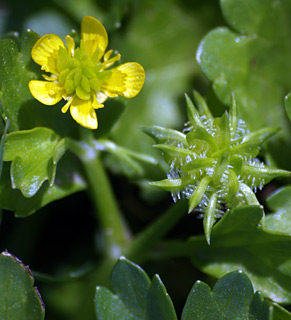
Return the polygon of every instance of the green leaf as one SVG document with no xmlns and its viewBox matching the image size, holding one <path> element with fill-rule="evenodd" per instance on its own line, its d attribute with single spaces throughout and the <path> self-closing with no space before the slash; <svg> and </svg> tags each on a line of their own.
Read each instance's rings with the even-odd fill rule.
<svg viewBox="0 0 291 320">
<path fill-rule="evenodd" d="M 97 287 L 96 292 L 95 298 L 96 310 L 96 314 L 99 320 L 114 320 L 118 319 L 123 320 L 132 320 L 136 319 L 126 307 L 121 299 L 106 288 L 102 287 Z"/>
<path fill-rule="evenodd" d="M 44 319 L 44 306 L 39 293 L 36 287 L 33 287 L 34 283 L 33 277 L 28 267 L 23 264 L 22 262 L 12 255 L 6 252 L 2 252 L 0 256 L 0 318 L 7 320 L 40 320 Z"/>
<path fill-rule="evenodd" d="M 13 132 L 7 135 L 6 140 L 4 154 L 4 161 L 12 161 L 11 168 L 11 177 L 12 187 L 20 189 L 25 197 L 32 197 L 40 188 L 44 181 L 48 180 L 51 187 L 54 184 L 56 165 L 66 150 L 65 140 L 60 138 L 55 132 L 47 128 L 35 128 L 31 130 Z"/>
<path fill-rule="evenodd" d="M 0 181 L 0 208 L 2 208 L 13 211 L 16 217 L 26 217 L 33 213 L 40 208 L 54 201 L 65 197 L 76 192 L 86 189 L 87 186 L 78 162 L 69 154 L 65 154 L 59 163 L 54 185 L 50 187 L 48 183 L 44 183 L 38 192 L 32 197 L 28 198 L 24 197 L 18 189 L 12 189 L 11 185 L 9 165 L 8 163 L 4 163 L 3 170 L 3 174 Z"/>
<path fill-rule="evenodd" d="M 283 127 L 282 132 L 267 145 L 272 148 L 272 155 L 278 162 L 288 167 L 290 163 L 290 137 L 289 126 L 283 111 L 283 100 L 287 88 L 291 88 L 291 79 L 288 75 L 291 71 L 291 64 L 290 60 L 291 46 L 289 18 L 291 14 L 291 2 L 282 0 L 277 1 L 269 0 L 264 1 L 260 0 L 249 1 L 241 0 L 220 0 L 222 12 L 231 29 L 225 28 L 217 28 L 206 35 L 200 44 L 197 54 L 197 59 L 203 71 L 212 82 L 215 93 L 222 102 L 226 104 L 230 103 L 231 96 L 234 92 L 239 111 L 239 115 L 244 119 L 251 130 L 259 129 L 266 126 Z"/>
<path fill-rule="evenodd" d="M 276 320 L 291 320 L 291 313 L 289 312 L 285 309 L 279 305 L 274 303 L 273 306 L 273 319 Z M 266 320 L 264 319 L 262 318 L 262 320 Z M 259 320 L 261 320 L 260 318 Z"/>
<path fill-rule="evenodd" d="M 253 288 L 251 283 L 247 276 L 240 271 L 236 272 L 229 273 L 219 280 L 214 287 L 213 294 L 222 314 L 224 319 L 240 319 L 242 320 L 247 319 L 249 309 L 249 305 L 253 297 Z"/>
<path fill-rule="evenodd" d="M 76 129 L 79 125 L 71 118 L 70 114 L 62 114 L 59 107 L 65 104 L 63 100 L 55 106 L 46 106 L 34 99 L 29 90 L 28 84 L 30 80 L 41 78 L 41 71 L 40 66 L 35 63 L 31 57 L 31 50 L 36 41 L 38 40 L 39 36 L 31 30 L 27 30 L 21 37 L 15 35 L 13 39 L 0 39 L 0 98 L 2 109 L 2 115 L 10 120 L 9 132 L 31 129 L 37 127 L 49 127 L 62 136 L 69 136 L 76 137 L 77 133 Z"/>
<path fill-rule="evenodd" d="M 273 318 L 273 308 L 271 302 L 263 298 L 261 294 L 258 292 L 256 292 L 250 306 L 250 315 L 249 320 L 272 320 Z"/>
<path fill-rule="evenodd" d="M 201 281 L 197 281 L 192 288 L 189 294 L 185 305 L 183 311 L 181 320 L 191 320 L 195 319 L 204 320 L 221 320 L 223 319 L 221 315 L 220 310 L 217 304 L 209 286 Z"/>
<path fill-rule="evenodd" d="M 177 319 L 172 302 L 168 295 L 164 286 L 158 276 L 155 276 L 151 282 L 145 272 L 138 266 L 129 261 L 124 258 L 120 258 L 113 270 L 111 279 L 111 283 L 114 294 L 105 288 L 101 287 L 97 287 L 95 299 L 95 307 L 97 318 L 100 320 L 116 320 L 120 319 L 125 320 L 175 320 Z"/>
<path fill-rule="evenodd" d="M 186 248 L 189 255 L 192 259 L 193 264 L 204 272 L 219 278 L 228 272 L 240 269 L 248 275 L 252 282 L 255 289 L 261 291 L 263 295 L 269 297 L 274 301 L 281 303 L 291 303 L 291 259 L 290 254 L 291 240 L 291 236 L 279 234 L 268 230 L 261 225 L 264 212 L 260 206 L 245 206 L 230 211 L 213 227 L 211 235 L 211 245 L 209 246 L 203 237 L 194 237 L 190 239 Z"/>
<path fill-rule="evenodd" d="M 272 320 L 273 307 L 271 302 L 263 299 L 263 298 L 259 292 L 254 293 L 252 284 L 247 276 L 242 271 L 234 271 L 223 276 L 215 285 L 212 293 L 209 286 L 201 281 L 197 281 L 194 285 L 189 294 L 183 311 L 181 320 L 190 320 L 194 319 L 205 320 L 239 319 L 243 320 L 247 319 L 252 320 Z"/>
<path fill-rule="evenodd" d="M 27 30 L 20 39 L 20 48 L 18 48 L 17 43 L 11 39 L 0 39 L 0 98 L 2 106 L 2 114 L 10 120 L 10 131 L 15 131 L 20 129 L 20 118 L 22 115 L 21 110 L 26 102 L 32 98 L 32 97 L 28 88 L 28 82 L 36 77 L 36 73 L 32 70 L 31 49 L 32 47 L 39 37 L 37 34 L 30 30 Z"/>
<path fill-rule="evenodd" d="M 282 188 L 273 193 L 267 200 L 266 203 L 269 208 L 273 213 L 266 216 L 265 221 L 265 227 L 270 230 L 291 235 L 291 185 Z"/>
<path fill-rule="evenodd" d="M 148 292 L 147 303 L 147 319 L 152 320 L 159 320 L 163 319 L 168 320 L 177 320 L 176 314 L 171 299 L 167 293 L 166 289 L 158 275 L 154 275 L 150 288 Z"/>
<path fill-rule="evenodd" d="M 115 293 L 117 293 L 120 298 L 124 303 L 126 307 L 130 309 L 132 314 L 139 319 L 142 319 L 144 312 L 146 308 L 146 300 L 149 288 L 150 288 L 150 280 L 144 271 L 138 266 L 129 261 L 122 257 L 117 263 L 112 272 L 111 281 L 112 288 Z"/>
<path fill-rule="evenodd" d="M 3 165 L 4 148 L 4 146 L 6 137 L 10 121 L 7 118 L 5 125 L 0 142 L 0 180 L 1 178 L 2 171 Z"/>
</svg>

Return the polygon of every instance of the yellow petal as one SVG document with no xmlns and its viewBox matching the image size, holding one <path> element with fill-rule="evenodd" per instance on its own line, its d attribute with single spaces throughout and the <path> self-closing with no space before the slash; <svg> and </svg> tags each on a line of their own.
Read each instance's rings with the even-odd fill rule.
<svg viewBox="0 0 291 320">
<path fill-rule="evenodd" d="M 119 95 L 127 98 L 131 98 L 137 95 L 140 91 L 144 83 L 145 79 L 145 73 L 143 67 L 139 64 L 135 62 L 129 62 L 131 63 L 126 63 L 119 66 L 108 71 L 111 72 L 110 77 L 106 78 L 102 83 L 101 90 L 111 97 L 114 96 Z"/>
<path fill-rule="evenodd" d="M 91 129 L 97 129 L 98 125 L 96 113 L 94 109 L 90 100 L 83 100 L 75 96 L 72 102 L 70 107 L 70 111 L 71 115 L 75 121 L 84 127 Z"/>
<path fill-rule="evenodd" d="M 107 100 L 108 96 L 102 92 L 100 91 L 96 93 L 96 97 L 98 102 L 101 104 Z"/>
<path fill-rule="evenodd" d="M 108 97 L 104 94 L 100 92 L 95 93 L 97 92 L 92 92 L 92 107 L 95 109 L 103 108 L 105 106 L 102 104 L 107 98 Z M 100 93 L 101 93 L 102 97 L 101 96 L 101 101 L 103 98 L 103 101 L 101 102 L 99 101 L 100 97 Z M 105 97 L 105 98 L 103 97 L 104 95 Z M 99 100 L 98 98 L 99 96 Z"/>
<path fill-rule="evenodd" d="M 60 47 L 66 48 L 63 42 L 57 35 L 53 34 L 49 34 L 40 38 L 35 44 L 32 49 L 31 54 L 34 61 L 42 67 L 41 69 L 54 74 L 58 74 L 56 64 L 57 66 L 57 55 Z"/>
<path fill-rule="evenodd" d="M 60 101 L 62 98 L 63 89 L 62 88 L 58 83 L 45 81 L 31 80 L 29 83 L 29 88 L 33 97 L 42 103 L 48 105 L 53 105 Z"/>
<path fill-rule="evenodd" d="M 85 16 L 82 21 L 81 26 L 81 33 L 82 45 L 85 51 L 89 58 L 91 58 L 95 51 L 99 48 L 99 60 L 103 56 L 108 44 L 108 36 L 106 31 L 104 27 L 101 22 L 94 18 L 89 16 Z"/>
</svg>

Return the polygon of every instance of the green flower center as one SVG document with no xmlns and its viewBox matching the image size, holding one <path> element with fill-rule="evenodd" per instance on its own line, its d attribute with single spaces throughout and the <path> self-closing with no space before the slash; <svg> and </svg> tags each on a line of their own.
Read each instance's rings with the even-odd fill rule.
<svg viewBox="0 0 291 320">
<path fill-rule="evenodd" d="M 77 48 L 75 51 L 74 56 L 71 56 L 66 49 L 60 48 L 58 55 L 57 64 L 57 69 L 59 73 L 59 77 L 58 81 L 63 87 L 67 96 L 73 96 L 75 93 L 81 100 L 90 100 L 92 91 L 95 92 L 99 92 L 101 88 L 102 84 L 110 75 L 110 71 L 104 71 L 104 67 L 102 63 L 98 61 L 98 49 L 90 59 L 82 48 Z"/>
</svg>

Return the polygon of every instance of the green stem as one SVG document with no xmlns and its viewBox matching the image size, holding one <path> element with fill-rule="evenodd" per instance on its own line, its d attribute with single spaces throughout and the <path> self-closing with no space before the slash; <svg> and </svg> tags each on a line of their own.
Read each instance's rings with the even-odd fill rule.
<svg viewBox="0 0 291 320">
<path fill-rule="evenodd" d="M 68 141 L 69 149 L 79 157 L 85 170 L 89 186 L 89 191 L 91 195 L 93 203 L 95 207 L 96 216 L 101 226 L 105 250 L 104 251 L 106 257 L 115 261 L 121 254 L 122 248 L 129 242 L 129 233 L 121 214 L 108 177 L 100 157 L 100 151 L 96 150 L 94 143 L 93 137 L 88 134 L 82 142 L 78 142 L 70 140 Z"/>
<path fill-rule="evenodd" d="M 131 243 L 125 250 L 124 255 L 129 259 L 133 260 L 137 263 L 141 263 L 146 257 L 148 252 L 158 241 L 162 239 L 165 234 L 186 214 L 187 210 L 188 201 L 184 200 L 180 200 L 175 204 L 151 225 L 139 234 Z"/>
</svg>

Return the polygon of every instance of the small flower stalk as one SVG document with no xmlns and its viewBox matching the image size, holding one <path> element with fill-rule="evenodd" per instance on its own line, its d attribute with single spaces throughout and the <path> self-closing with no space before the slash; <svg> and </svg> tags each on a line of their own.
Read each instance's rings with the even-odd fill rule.
<svg viewBox="0 0 291 320">
<path fill-rule="evenodd" d="M 97 129 L 98 123 L 95 110 L 103 107 L 108 97 L 113 98 L 120 96 L 127 98 L 135 97 L 140 91 L 143 86 L 145 79 L 145 75 L 143 67 L 139 63 L 131 62 L 122 64 L 114 68 L 110 68 L 121 58 L 120 54 L 113 55 L 113 50 L 106 51 L 108 43 L 108 36 L 104 27 L 101 22 L 94 18 L 86 15 L 81 22 L 81 40 L 79 48 L 75 48 L 74 40 L 70 35 L 66 36 L 66 45 L 56 34 L 49 34 L 42 37 L 35 43 L 31 53 L 33 60 L 40 65 L 42 70 L 49 74 L 43 74 L 43 78 L 47 81 L 32 80 L 29 84 L 29 88 L 33 96 L 42 103 L 46 105 L 54 105 L 63 99 L 67 102 L 61 109 L 64 114 L 69 108 L 71 115 L 76 122 L 85 127 L 91 129 Z"/>
<path fill-rule="evenodd" d="M 204 100 L 198 93 L 194 91 L 194 96 L 197 108 L 186 94 L 187 112 L 189 121 L 183 133 L 178 131 L 155 126 L 151 127 L 144 127 L 143 131 L 155 139 L 157 143 L 155 147 L 161 151 L 169 167 L 167 179 L 150 183 L 154 186 L 170 191 L 175 201 L 183 197 L 189 199 L 189 213 L 195 209 L 203 213 L 203 221 L 206 238 L 209 244 L 211 231 L 215 222 L 224 212 L 223 208 L 233 208 L 243 205 L 259 205 L 255 193 L 258 187 L 260 189 L 273 178 L 291 176 L 289 171 L 274 169 L 268 167 L 257 158 L 262 143 L 279 130 L 275 128 L 264 128 L 254 132 L 249 132 L 244 122 L 238 118 L 236 105 L 234 97 L 228 114 L 227 110 L 221 117 L 214 118 Z"/>
</svg>

